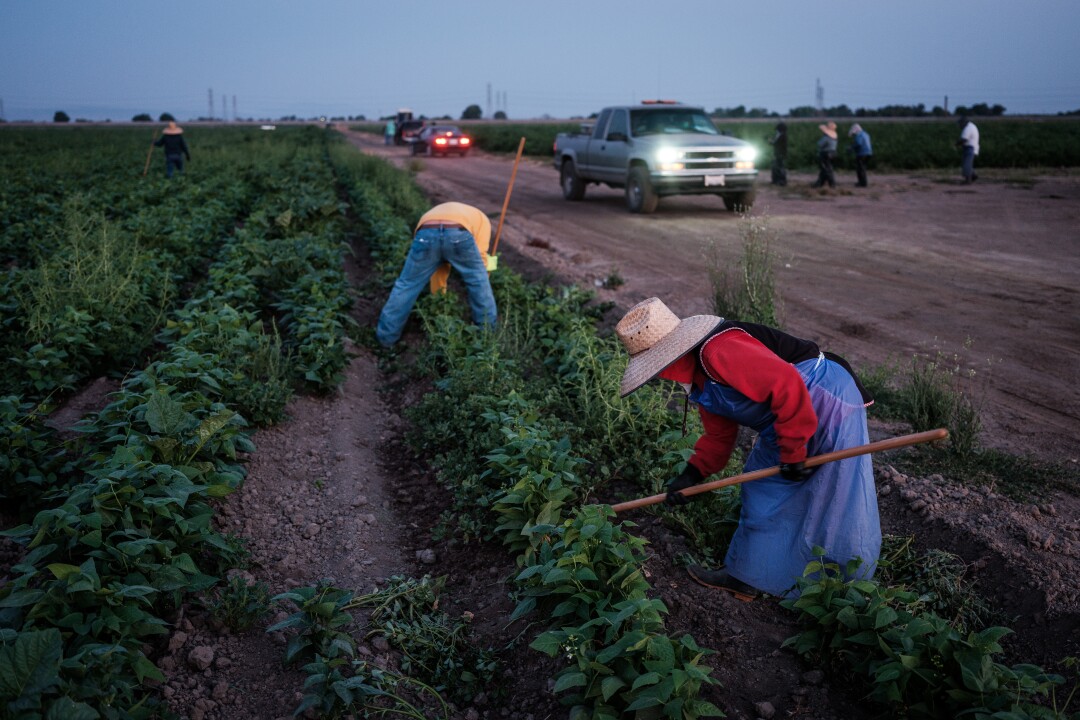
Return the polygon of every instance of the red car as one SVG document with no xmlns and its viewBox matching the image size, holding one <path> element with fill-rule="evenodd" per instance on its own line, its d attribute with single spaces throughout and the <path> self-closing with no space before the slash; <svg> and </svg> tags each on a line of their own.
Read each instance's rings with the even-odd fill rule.
<svg viewBox="0 0 1080 720">
<path fill-rule="evenodd" d="M 458 127 L 450 125 L 432 125 L 423 128 L 412 145 L 412 154 L 426 154 L 431 156 L 457 154 L 463 157 L 467 155 L 473 144 L 472 138 L 461 131 Z"/>
</svg>

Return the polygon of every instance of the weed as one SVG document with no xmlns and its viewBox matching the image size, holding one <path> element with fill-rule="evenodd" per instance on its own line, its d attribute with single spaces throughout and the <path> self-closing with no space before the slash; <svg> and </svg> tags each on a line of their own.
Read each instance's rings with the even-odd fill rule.
<svg viewBox="0 0 1080 720">
<path fill-rule="evenodd" d="M 236 632 L 244 632 L 260 622 L 270 612 L 269 593 L 267 586 L 262 583 L 249 583 L 241 576 L 234 576 L 226 584 L 215 589 L 210 596 L 209 607 L 214 617 Z"/>
<path fill-rule="evenodd" d="M 961 558 L 945 550 L 933 549 L 919 553 L 914 546 L 915 536 L 884 535 L 882 539 L 882 548 L 877 571 L 877 581 L 884 586 L 905 586 L 917 593 L 929 609 L 947 619 L 962 633 L 1006 619 L 994 609 L 973 589 L 973 582 L 968 576 L 969 568 Z"/>
<path fill-rule="evenodd" d="M 626 283 L 623 278 L 616 269 L 612 269 L 608 275 L 598 281 L 600 286 L 607 289 L 617 289 Z"/>
<path fill-rule="evenodd" d="M 716 313 L 722 317 L 780 327 L 780 303 L 775 286 L 775 274 L 776 254 L 773 248 L 777 233 L 769 227 L 768 216 L 753 216 L 744 213 L 740 221 L 740 234 L 742 242 L 742 256 L 734 263 L 715 241 L 706 249 L 706 260 L 713 289 L 713 306 Z"/>
</svg>

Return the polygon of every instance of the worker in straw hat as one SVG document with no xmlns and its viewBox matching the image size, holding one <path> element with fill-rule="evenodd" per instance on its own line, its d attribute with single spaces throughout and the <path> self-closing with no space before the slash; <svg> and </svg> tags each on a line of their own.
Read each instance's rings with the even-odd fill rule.
<svg viewBox="0 0 1080 720">
<path fill-rule="evenodd" d="M 164 148 L 166 163 L 166 175 L 168 179 L 172 177 L 174 169 L 182 174 L 185 157 L 190 162 L 190 153 L 183 135 L 183 131 L 175 121 L 169 121 L 167 126 L 163 131 L 162 137 L 154 142 L 155 146 Z"/>
<path fill-rule="evenodd" d="M 843 358 L 820 351 L 816 344 L 766 326 L 703 315 L 679 319 L 659 298 L 651 298 L 632 307 L 616 326 L 616 333 L 630 357 L 620 385 L 624 397 L 656 377 L 679 383 L 698 407 L 705 433 L 698 439 L 685 469 L 668 483 L 668 505 L 681 505 L 692 499 L 679 492 L 724 469 L 735 445 L 740 425 L 758 432 L 745 464 L 746 473 L 780 464 L 780 474 L 742 485 L 742 512 L 722 569 L 712 570 L 696 565 L 689 568 L 690 575 L 701 584 L 733 592 L 740 599 L 754 598 L 760 590 L 776 595 L 788 594 L 819 546 L 825 550 L 827 560 L 845 568 L 850 560 L 861 558 L 856 577 L 871 578 L 880 552 L 881 533 L 870 457 L 865 455 L 806 469 L 804 458 L 869 442 L 865 407 L 872 402 Z"/>
<path fill-rule="evenodd" d="M 819 177 L 811 186 L 815 188 L 821 187 L 826 184 L 833 189 L 836 185 L 833 164 L 837 154 L 837 144 L 838 138 L 836 122 L 830 121 L 818 126 L 822 134 L 817 143 L 817 156 L 819 168 Z"/>
</svg>

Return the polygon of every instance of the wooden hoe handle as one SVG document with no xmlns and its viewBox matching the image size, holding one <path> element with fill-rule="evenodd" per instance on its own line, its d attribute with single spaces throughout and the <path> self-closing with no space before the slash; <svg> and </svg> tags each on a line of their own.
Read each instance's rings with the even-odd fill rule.
<svg viewBox="0 0 1080 720">
<path fill-rule="evenodd" d="M 526 139 L 527 138 L 521 136 L 511 174 L 498 223 L 493 244 L 489 254 L 494 255 L 496 254 L 503 224 L 519 164 L 521 159 Z"/>
<path fill-rule="evenodd" d="M 934 430 L 906 435 L 810 457 L 805 460 L 805 467 L 815 467 L 826 463 L 872 453 L 886 451 L 947 438 L 949 433 L 946 429 L 941 428 Z M 771 467 L 689 487 L 680 491 L 682 495 L 689 496 L 778 474 L 780 470 L 779 466 Z M 617 513 L 663 502 L 667 497 L 666 493 L 646 497 L 613 505 L 612 509 Z"/>
</svg>

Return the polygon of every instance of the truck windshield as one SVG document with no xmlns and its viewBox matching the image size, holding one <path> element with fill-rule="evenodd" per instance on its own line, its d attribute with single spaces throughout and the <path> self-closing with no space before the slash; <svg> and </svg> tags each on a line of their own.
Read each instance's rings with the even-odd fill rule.
<svg viewBox="0 0 1080 720">
<path fill-rule="evenodd" d="M 656 110 L 631 110 L 630 114 L 632 134 L 637 137 L 658 134 L 693 133 L 712 135 L 720 134 L 708 116 L 700 110 L 686 109 L 678 109 Z"/>
</svg>

